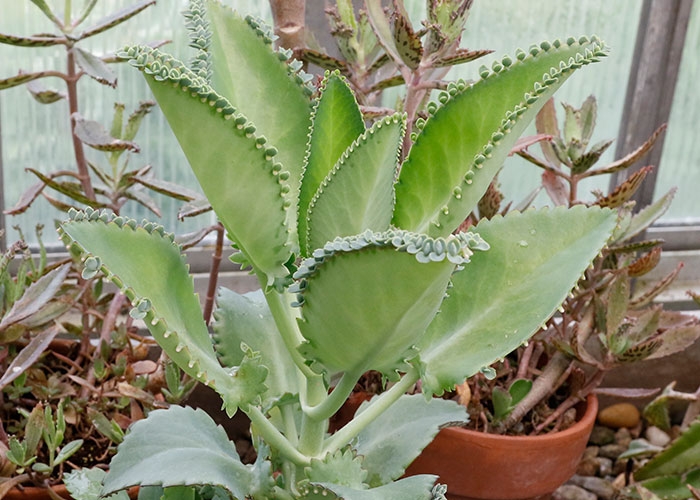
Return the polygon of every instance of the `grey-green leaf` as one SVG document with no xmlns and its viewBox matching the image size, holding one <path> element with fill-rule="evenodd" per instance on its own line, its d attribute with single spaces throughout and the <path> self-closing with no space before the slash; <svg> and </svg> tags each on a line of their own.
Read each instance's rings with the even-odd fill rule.
<svg viewBox="0 0 700 500">
<path fill-rule="evenodd" d="M 110 464 L 110 470 L 104 481 L 103 496 L 136 485 L 154 486 L 197 485 L 212 485 L 225 487 L 235 498 L 246 498 L 251 490 L 252 472 L 241 462 L 234 445 L 228 438 L 223 428 L 219 427 L 203 410 L 174 406 L 166 410 L 153 410 L 146 419 L 135 423 L 118 449 L 118 453 Z"/>
<path fill-rule="evenodd" d="M 360 455 L 364 456 L 364 466 L 369 472 L 368 483 L 372 486 L 388 483 L 402 476 L 406 468 L 433 439 L 441 427 L 448 423 L 455 424 L 467 423 L 468 419 L 466 408 L 452 401 L 435 398 L 428 400 L 418 393 L 417 395 L 404 395 L 364 429 L 358 436 L 355 447 Z M 368 403 L 364 403 L 358 410 L 360 414 Z"/>
</svg>

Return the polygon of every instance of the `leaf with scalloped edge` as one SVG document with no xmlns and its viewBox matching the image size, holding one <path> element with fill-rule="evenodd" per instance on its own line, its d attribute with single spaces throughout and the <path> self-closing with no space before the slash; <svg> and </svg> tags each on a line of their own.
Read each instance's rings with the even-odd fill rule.
<svg viewBox="0 0 700 500">
<path fill-rule="evenodd" d="M 311 114 L 310 89 L 305 86 L 302 77 L 291 68 L 296 63 L 286 64 L 288 54 L 275 52 L 264 26 L 260 26 L 249 18 L 244 19 L 229 7 L 216 0 L 207 0 L 206 5 L 211 37 L 210 46 L 212 69 L 212 86 L 255 124 L 260 135 L 266 137 L 279 151 L 277 159 L 290 174 L 289 183 L 292 194 L 291 200 L 294 205 L 298 197 Z M 296 206 L 288 212 L 290 227 L 294 227 L 297 214 Z M 299 61 L 297 70 L 302 68 Z"/>
<path fill-rule="evenodd" d="M 396 114 L 377 121 L 349 146 L 323 181 L 310 203 L 308 214 L 307 247 L 311 250 L 323 246 L 326 242 L 338 237 L 352 236 L 368 229 L 377 232 L 387 230 L 390 226 L 393 209 L 393 189 L 399 161 L 399 153 L 405 129 L 405 119 L 400 115 Z"/>
<path fill-rule="evenodd" d="M 146 419 L 136 422 L 131 428 L 110 464 L 110 469 L 105 479 L 102 494 L 107 495 L 136 485 L 151 486 L 212 485 L 224 487 L 237 499 L 249 498 L 255 489 L 269 492 L 273 480 L 271 474 L 266 483 L 259 477 L 255 477 L 253 470 L 241 462 L 233 442 L 229 440 L 223 428 L 217 425 L 202 409 L 173 406 L 169 409 L 152 411 Z M 261 480 L 259 485 L 256 480 Z"/>
<path fill-rule="evenodd" d="M 595 36 L 591 41 L 584 37 L 579 41 L 571 38 L 565 42 L 542 43 L 540 47 L 531 48 L 529 54 L 519 50 L 514 60 L 507 56 L 493 64 L 493 72 L 484 67 L 481 71 L 482 79 L 472 85 L 461 82 L 451 84 L 439 99 L 442 105 L 431 104 L 428 109 L 432 116 L 417 130 L 418 135 L 404 164 L 396 188 L 396 207 L 393 225 L 407 230 L 426 233 L 432 236 L 446 235 L 458 227 L 476 205 L 522 132 L 549 98 L 575 69 L 595 61 L 606 54 L 605 47 Z"/>
<path fill-rule="evenodd" d="M 454 401 L 435 398 L 426 399 L 420 394 L 409 395 L 404 394 L 400 398 L 359 433 L 355 443 L 356 450 L 364 459 L 363 464 L 369 472 L 368 485 L 373 486 L 388 483 L 402 476 L 406 468 L 434 438 L 442 427 L 447 424 L 458 425 L 466 423 L 468 419 L 466 408 Z M 372 401 L 362 404 L 356 413 L 360 414 Z"/>
<path fill-rule="evenodd" d="M 456 266 L 467 262 L 473 250 L 487 248 L 482 239 L 465 233 L 435 240 L 425 236 L 399 231 L 376 233 L 368 231 L 355 237 L 337 239 L 316 250 L 313 257 L 304 261 L 294 277 L 300 280 L 291 291 L 298 291 L 301 307 L 300 331 L 307 341 L 299 348 L 308 359 L 317 361 L 330 372 L 348 372 L 357 376 L 368 370 L 377 370 L 393 378 L 395 371 L 406 368 L 405 361 L 415 356 L 414 346 L 437 311 Z"/>
<path fill-rule="evenodd" d="M 225 288 L 220 288 L 217 298 L 217 306 L 213 328 L 213 338 L 217 354 L 224 367 L 234 367 L 240 365 L 246 354 L 241 348 L 242 343 L 250 347 L 253 351 L 260 352 L 261 362 L 268 370 L 266 384 L 269 388 L 262 396 L 265 401 L 278 400 L 286 393 L 295 394 L 299 392 L 297 370 L 277 328 L 262 291 L 259 290 L 241 295 Z"/>
<path fill-rule="evenodd" d="M 267 276 L 267 285 L 271 285 L 275 279 L 287 276 L 288 272 L 284 265 L 292 254 L 293 243 L 287 219 L 287 213 L 293 204 L 290 194 L 290 175 L 276 159 L 277 149 L 256 133 L 256 127 L 204 81 L 175 59 L 149 47 L 140 46 L 127 49 L 119 54 L 142 70 L 160 107 L 167 119 L 193 169 L 206 196 L 234 242 L 254 268 Z"/>
<path fill-rule="evenodd" d="M 606 242 L 616 222 L 615 213 L 610 210 L 577 206 L 571 209 L 559 208 L 510 212 L 507 216 L 481 221 L 473 230 L 489 243 L 490 250 L 472 255 L 472 262 L 452 278 L 453 286 L 419 345 L 423 367 L 423 389 L 426 393 L 440 394 L 507 354 L 528 339 L 557 309 Z"/>
<path fill-rule="evenodd" d="M 86 277 L 101 270 L 125 293 L 136 310 L 131 315 L 140 315 L 163 350 L 189 375 L 216 390 L 222 396 L 227 412 L 232 415 L 240 405 L 246 405 L 256 400 L 266 389 L 263 382 L 267 372 L 252 352 L 233 376 L 218 363 L 202 313 L 198 297 L 194 292 L 193 281 L 179 247 L 173 240 L 173 235 L 165 233 L 162 227 L 150 224 L 144 227 L 137 225 L 135 221 L 88 210 L 70 213 L 73 218 L 60 224 L 59 234 L 70 250 L 82 256 L 85 268 L 83 272 Z"/>
<path fill-rule="evenodd" d="M 337 450 L 333 453 L 329 453 L 320 459 L 312 458 L 310 465 L 306 467 L 304 472 L 307 479 L 313 483 L 317 483 L 328 482 L 353 488 L 360 489 L 365 489 L 367 486 L 365 482 L 368 472 L 363 467 L 364 457 L 359 456 L 355 450 L 347 448 L 344 450 Z"/>
<path fill-rule="evenodd" d="M 311 483 L 302 487 L 300 500 L 428 500 L 432 500 L 434 487 L 437 476 L 429 475 L 417 475 L 404 478 L 394 482 L 374 488 L 366 489 L 356 489 L 343 485 L 327 483 Z"/>
<path fill-rule="evenodd" d="M 318 189 L 341 156 L 365 130 L 362 114 L 352 92 L 344 78 L 340 77 L 338 73 L 327 74 L 320 90 L 320 95 L 315 104 L 312 120 L 312 126 L 308 143 L 299 197 L 298 234 L 302 255 L 308 255 L 309 251 L 306 244 L 307 218 L 309 206 Z"/>
</svg>

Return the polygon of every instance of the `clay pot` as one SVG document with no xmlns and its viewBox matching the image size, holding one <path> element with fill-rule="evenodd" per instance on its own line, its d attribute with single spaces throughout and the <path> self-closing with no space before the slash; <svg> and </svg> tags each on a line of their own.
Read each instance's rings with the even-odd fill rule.
<svg viewBox="0 0 700 500">
<path fill-rule="evenodd" d="M 3 500 L 52 500 L 52 497 L 45 488 L 35 487 L 24 487 L 21 489 L 15 487 L 8 492 L 3 498 Z M 52 492 L 56 495 L 67 500 L 72 500 L 72 497 L 63 484 L 58 484 L 51 487 Z M 138 496 L 139 487 L 133 487 L 128 490 L 129 499 L 136 499 Z"/>
<path fill-rule="evenodd" d="M 574 474 L 585 448 L 596 418 L 598 402 L 593 394 L 578 408 L 579 420 L 571 427 L 563 431 L 539 436 L 508 436 L 488 434 L 457 427 L 443 428 L 433 441 L 409 467 L 405 475 L 432 474 L 440 476 L 437 482 L 448 485 L 447 499 L 452 500 L 488 499 L 497 500 L 548 499 L 554 490 L 564 483 Z"/>
<path fill-rule="evenodd" d="M 51 500 L 52 498 L 45 488 L 35 487 L 25 487 L 20 490 L 19 488 L 12 488 L 3 498 L 3 500 Z M 52 492 L 61 497 L 69 500 L 72 498 L 63 484 L 52 486 Z"/>
</svg>

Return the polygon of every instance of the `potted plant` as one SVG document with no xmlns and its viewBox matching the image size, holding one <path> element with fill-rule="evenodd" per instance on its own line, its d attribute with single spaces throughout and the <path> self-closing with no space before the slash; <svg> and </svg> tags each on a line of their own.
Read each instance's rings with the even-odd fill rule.
<svg viewBox="0 0 700 500">
<path fill-rule="evenodd" d="M 0 310 L 0 350 L 2 373 L 0 380 L 0 443 L 1 453 L 0 497 L 13 499 L 31 493 L 40 498 L 47 498 L 47 488 L 52 487 L 55 494 L 68 495 L 61 481 L 63 474 L 77 467 L 106 464 L 129 424 L 154 408 L 162 408 L 181 399 L 191 385 L 173 363 L 149 359 L 154 343 L 136 334 L 131 324 L 115 321 L 104 307 L 114 293 L 98 294 L 99 284 L 95 281 L 92 288 L 81 285 L 75 280 L 75 269 L 70 261 L 48 264 L 45 250 L 37 260 L 21 240 L 10 246 L 0 262 L 0 288 L 3 292 Z M 94 345 L 81 343 L 96 328 L 91 320 L 99 318 L 107 337 L 97 338 Z M 89 294 L 93 309 L 89 316 L 74 314 L 82 294 Z"/>
<path fill-rule="evenodd" d="M 178 245 L 161 227 L 94 210 L 73 211 L 58 231 L 69 249 L 83 260 L 85 278 L 104 272 L 131 299 L 133 317 L 142 318 L 166 353 L 188 374 L 217 391 L 229 416 L 240 410 L 248 415 L 258 459 L 245 466 L 219 427 L 203 412 L 180 407 L 155 412 L 133 425 L 112 461 L 101 491 L 105 496 L 137 484 L 158 494 L 228 495 L 237 498 L 441 498 L 444 491 L 430 474 L 399 479 L 407 466 L 445 423 L 466 420 L 465 408 L 437 397 L 519 346 L 550 317 L 604 245 L 617 222 L 613 210 L 585 206 L 525 211 L 483 221 L 468 231 L 456 231 L 481 198 L 522 131 L 553 92 L 576 69 L 606 55 L 603 43 L 595 37 L 552 42 L 505 57 L 475 83 L 453 82 L 426 109 L 426 119 L 417 115 L 426 92 L 413 88 L 414 114 L 392 113 L 368 124 L 345 78 L 329 72 L 318 87 L 309 86 L 300 65 L 274 49 L 267 29 L 215 1 L 192 1 L 186 14 L 192 44 L 197 50 L 190 67 L 157 49 L 142 46 L 126 47 L 119 55 L 142 70 L 216 213 L 238 251 L 233 258 L 260 279 L 260 292 L 244 295 L 221 290 L 211 338 Z M 388 389 L 367 403 L 350 422 L 329 436 L 328 420 L 342 406 L 359 378 L 370 369 L 382 374 Z M 454 47 L 466 17 L 466 7 L 452 15 L 457 3 L 434 3 L 430 14 L 442 22 L 431 27 L 429 56 Z M 366 4 L 377 34 L 391 29 L 377 1 Z M 423 394 L 405 394 L 418 384 Z"/>
<path fill-rule="evenodd" d="M 79 466 L 105 466 L 128 425 L 151 410 L 182 400 L 194 383 L 163 357 L 155 342 L 137 333 L 137 324 L 122 313 L 128 308 L 125 296 L 104 285 L 104 279 L 84 280 L 72 259 L 48 257 L 38 230 L 38 251 L 32 253 L 21 237 L 2 257 L 0 272 L 0 458 L 3 465 L 0 477 L 0 497 L 12 498 L 38 489 L 44 495 L 68 495 L 62 481 L 65 473 Z M 124 104 L 116 103 L 109 133 L 101 124 L 84 118 L 78 113 L 78 81 L 86 75 L 106 86 L 116 86 L 116 77 L 108 65 L 116 60 L 112 55 L 97 56 L 82 48 L 80 42 L 118 26 L 156 2 L 144 0 L 95 23 L 90 16 L 97 2 L 87 2 L 77 14 L 66 1 L 64 14 L 59 16 L 47 2 L 33 2 L 56 27 L 58 33 L 27 36 L 0 34 L 0 42 L 23 48 L 66 47 L 66 70 L 19 71 L 15 76 L 0 79 L 0 90 L 24 84 L 38 102 L 46 105 L 66 99 L 77 170 L 62 170 L 50 173 L 28 169 L 38 180 L 7 213 L 14 216 L 27 210 L 41 195 L 55 208 L 66 211 L 74 205 L 108 207 L 117 213 L 130 200 L 159 214 L 158 206 L 144 188 L 189 200 L 196 198 L 186 190 L 153 179 L 148 166 L 130 170 L 139 147 L 134 141 L 143 119 L 155 104 L 145 101 L 127 116 Z M 66 83 L 66 93 L 43 87 L 39 82 L 54 76 Z M 102 160 L 86 153 L 85 146 L 104 153 Z"/>
<path fill-rule="evenodd" d="M 590 96 L 579 109 L 565 103 L 565 121 L 560 131 L 553 100 L 544 105 L 536 120 L 541 157 L 529 151 L 530 144 L 524 143 L 514 151 L 542 169 L 542 187 L 555 205 L 571 207 L 582 205 L 607 207 L 618 211 L 618 226 L 606 247 L 587 270 L 579 283 L 564 301 L 558 315 L 547 320 L 528 343 L 493 365 L 490 375 L 479 374 L 457 389 L 454 397 L 468 407 L 471 418 L 468 430 L 445 428 L 408 471 L 415 472 L 455 470 L 454 481 L 471 497 L 506 498 L 510 490 L 520 498 L 537 496 L 552 490 L 575 471 L 594 422 L 596 404 L 590 404 L 596 391 L 619 397 L 644 397 L 656 392 L 634 388 L 598 388 L 607 372 L 616 367 L 674 354 L 688 347 L 700 336 L 700 322 L 694 316 L 675 311 L 664 311 L 662 305 L 651 303 L 674 279 L 680 268 L 644 290 L 635 290 L 633 280 L 650 272 L 659 261 L 662 241 L 640 239 L 646 229 L 666 211 L 673 196 L 673 190 L 653 204 L 636 210 L 631 199 L 651 167 L 642 168 L 606 195 L 598 191 L 590 201 L 580 198 L 580 183 L 586 179 L 628 169 L 650 149 L 663 128 L 636 150 L 610 165 L 596 167 L 596 163 L 612 141 L 591 144 L 596 118 L 596 100 Z M 507 212 L 510 205 L 503 206 L 504 197 L 494 181 L 480 202 L 479 209 L 470 215 L 466 225 Z M 555 456 L 551 440 L 570 438 L 577 430 L 580 435 L 578 445 L 568 445 L 569 456 Z M 507 465 L 512 483 L 504 479 L 495 487 L 482 480 Z M 544 475 L 542 464 L 550 461 L 559 464 L 554 472 Z M 514 457 L 520 449 L 526 454 L 520 470 Z M 588 417 L 581 419 L 583 401 L 588 401 Z M 487 449 L 495 451 L 491 458 L 481 453 Z M 535 488 L 530 494 L 524 489 L 527 483 Z M 463 474 L 464 470 L 481 470 L 475 474 Z M 536 450 L 543 450 L 540 460 L 535 456 Z M 465 458 L 457 465 L 460 454 Z"/>
</svg>

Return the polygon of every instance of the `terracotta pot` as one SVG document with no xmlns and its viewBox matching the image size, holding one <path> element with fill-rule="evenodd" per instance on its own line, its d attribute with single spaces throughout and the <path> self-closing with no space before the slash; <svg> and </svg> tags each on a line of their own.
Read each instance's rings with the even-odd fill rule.
<svg viewBox="0 0 700 500">
<path fill-rule="evenodd" d="M 45 488 L 35 487 L 25 487 L 20 490 L 19 488 L 15 487 L 8 492 L 4 497 L 3 500 L 51 500 L 51 497 Z M 61 497 L 69 500 L 72 498 L 63 484 L 53 486 L 51 489 L 54 493 Z"/>
<path fill-rule="evenodd" d="M 538 436 L 508 436 L 488 434 L 456 427 L 443 428 L 434 440 L 408 468 L 406 475 L 431 474 L 440 476 L 438 482 L 448 485 L 448 500 L 487 499 L 496 500 L 545 499 L 574 474 L 584 451 L 596 418 L 598 402 L 594 395 L 590 395 L 585 403 L 580 405 L 578 422 L 564 431 Z"/>
<path fill-rule="evenodd" d="M 52 498 L 45 488 L 35 487 L 24 487 L 21 489 L 15 487 L 8 492 L 3 498 L 3 500 L 52 500 Z M 53 493 L 67 500 L 73 500 L 70 494 L 67 490 L 64 484 L 58 484 L 51 487 Z M 128 490 L 129 499 L 136 499 L 138 496 L 139 487 L 133 487 Z"/>
</svg>

